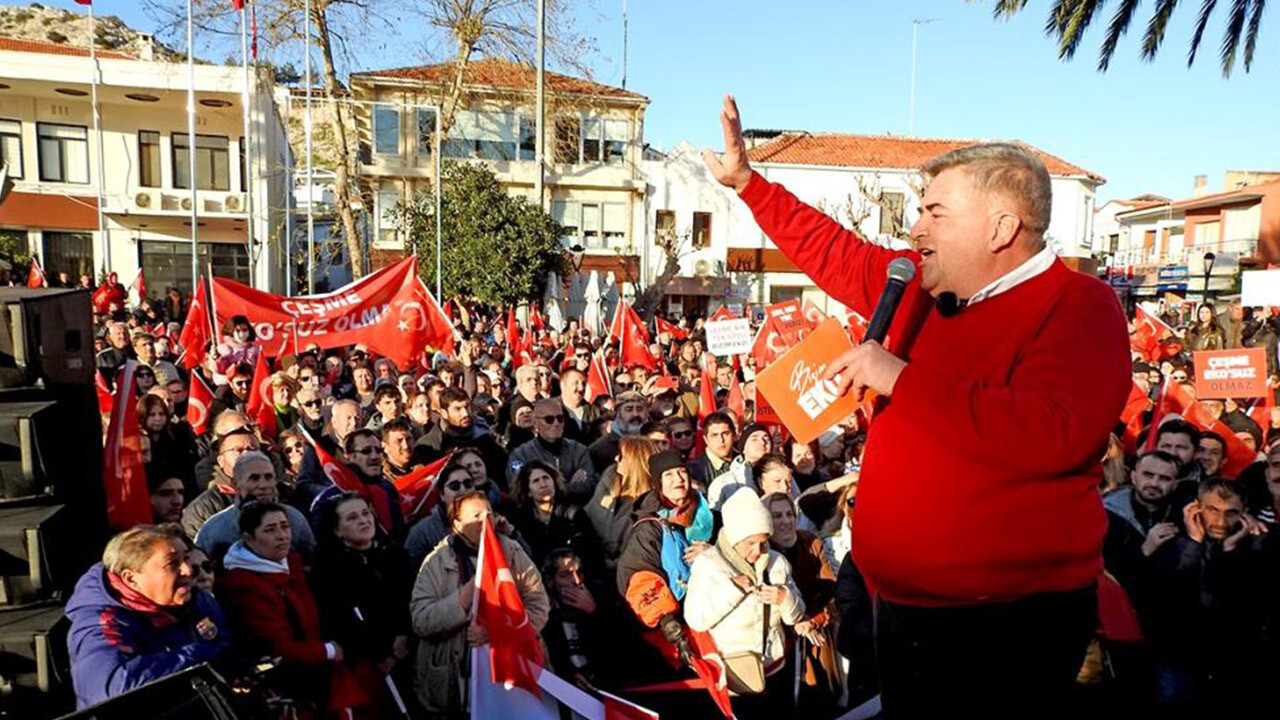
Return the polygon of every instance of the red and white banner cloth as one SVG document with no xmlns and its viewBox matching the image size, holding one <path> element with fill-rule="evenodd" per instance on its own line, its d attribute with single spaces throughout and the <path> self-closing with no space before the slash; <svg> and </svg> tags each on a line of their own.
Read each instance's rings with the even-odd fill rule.
<svg viewBox="0 0 1280 720">
<path fill-rule="evenodd" d="M 313 343 L 323 349 L 361 344 L 403 366 L 416 359 L 427 345 L 451 353 L 454 343 L 454 327 L 417 276 L 416 257 L 412 256 L 327 294 L 309 296 L 287 297 L 271 294 L 225 278 L 213 278 L 212 293 L 217 325 L 221 326 L 233 316 L 244 315 L 253 326 L 259 343 L 270 356 L 296 353 Z"/>
</svg>

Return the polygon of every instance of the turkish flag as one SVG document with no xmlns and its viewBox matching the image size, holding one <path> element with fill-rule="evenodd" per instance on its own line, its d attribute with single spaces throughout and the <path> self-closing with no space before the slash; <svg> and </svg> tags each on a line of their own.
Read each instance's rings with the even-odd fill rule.
<svg viewBox="0 0 1280 720">
<path fill-rule="evenodd" d="M 36 258 L 33 255 L 27 278 L 27 288 L 43 288 L 47 287 L 47 279 Z"/>
<path fill-rule="evenodd" d="M 408 368 L 429 346 L 451 355 L 455 348 L 454 327 L 420 279 L 416 277 L 395 293 L 388 306 L 387 317 L 394 320 L 394 326 L 380 325 L 376 331 L 369 334 L 365 342 L 372 351 L 395 362 L 400 368 Z"/>
<path fill-rule="evenodd" d="M 246 405 L 246 413 L 255 424 L 263 437 L 274 439 L 277 433 L 276 417 L 270 382 L 271 370 L 266 361 L 265 352 L 258 352 L 249 394 Z"/>
<path fill-rule="evenodd" d="M 536 304 L 531 307 L 529 318 L 529 324 L 531 329 L 535 331 L 540 331 L 546 328 L 545 320 Z"/>
<path fill-rule="evenodd" d="M 104 450 L 103 478 L 109 527 L 114 530 L 123 530 L 153 521 L 144 467 L 140 428 L 135 393 L 135 376 L 138 362 L 131 360 L 117 374 L 116 389 Z"/>
<path fill-rule="evenodd" d="M 598 397 L 611 394 L 611 386 L 608 369 L 604 357 L 603 350 L 598 350 L 592 355 L 587 375 L 585 398 L 588 402 L 593 402 Z"/>
<path fill-rule="evenodd" d="M 635 327 L 635 331 L 646 346 L 650 343 L 649 333 L 645 324 L 633 307 L 624 301 L 619 304 L 609 328 L 609 338 L 616 340 L 621 340 L 625 338 L 630 328 Z"/>
<path fill-rule="evenodd" d="M 644 367 L 650 370 L 656 370 L 659 364 L 659 359 L 654 356 L 648 346 L 648 341 L 643 332 L 643 326 L 636 324 L 628 315 L 623 315 L 622 326 L 622 340 L 621 361 L 624 367 L 628 368 L 636 366 Z"/>
<path fill-rule="evenodd" d="M 188 369 L 199 366 L 204 362 L 213 333 L 206 305 L 207 292 L 204 278 L 200 277 L 196 290 L 191 298 L 186 318 L 177 342 L 183 349 L 183 354 L 179 360 L 179 364 Z"/>
<path fill-rule="evenodd" d="M 734 413 L 739 428 L 742 428 L 746 410 L 744 396 L 736 371 L 732 376 L 726 404 L 726 409 Z"/>
<path fill-rule="evenodd" d="M 138 293 L 139 301 L 147 297 L 144 273 L 141 268 L 131 287 L 135 287 Z"/>
<path fill-rule="evenodd" d="M 112 411 L 114 403 L 113 397 L 110 389 L 107 384 L 105 379 L 100 370 L 95 370 L 95 390 L 96 390 L 100 413 L 104 415 L 109 415 Z"/>
<path fill-rule="evenodd" d="M 440 491 L 436 481 L 439 475 L 453 457 L 453 451 L 438 460 L 423 467 L 418 468 L 407 474 L 394 479 L 394 484 L 400 496 L 401 510 L 406 525 L 411 525 L 432 512 L 438 503 Z"/>
<path fill-rule="evenodd" d="M 387 532 L 395 528 L 387 494 L 380 491 L 376 492 L 373 486 L 367 485 L 355 476 L 352 470 L 332 456 L 303 429 L 303 435 L 310 444 L 325 475 L 333 484 L 343 491 L 356 493 L 368 502 L 380 526 Z"/>
<path fill-rule="evenodd" d="M 668 333 L 674 340 L 684 340 L 689 336 L 689 332 L 670 322 L 658 316 L 655 320 L 658 334 Z"/>
<path fill-rule="evenodd" d="M 186 419 L 196 435 L 205 434 L 209 428 L 209 410 L 215 395 L 198 373 L 192 372 L 190 376 L 190 383 Z"/>
<path fill-rule="evenodd" d="M 505 329 L 506 335 L 506 342 L 513 355 L 516 354 L 519 342 L 519 327 L 514 304 L 508 308 L 508 316 Z"/>
<path fill-rule="evenodd" d="M 163 338 L 168 336 L 168 330 L 167 323 L 162 321 L 155 324 L 152 328 L 152 334 L 157 338 Z"/>
<path fill-rule="evenodd" d="M 1160 360 L 1163 356 L 1161 348 L 1161 342 L 1174 336 L 1172 329 L 1165 323 L 1139 305 L 1136 309 L 1134 323 L 1135 330 L 1130 337 L 1132 347 L 1140 352 L 1147 360 Z"/>
<path fill-rule="evenodd" d="M 722 305 L 707 321 L 710 322 L 733 319 L 739 317 L 731 311 L 727 306 Z"/>
<path fill-rule="evenodd" d="M 806 299 L 803 304 L 802 310 L 802 314 L 810 330 L 814 329 L 825 320 L 828 316 L 810 300 Z"/>
<path fill-rule="evenodd" d="M 521 597 L 488 515 L 483 520 L 483 533 L 477 560 L 474 622 L 488 631 L 490 642 L 491 680 L 508 688 L 517 686 L 540 698 L 541 694 L 537 681 L 545 662 L 537 632 L 529 622 Z"/>
<path fill-rule="evenodd" d="M 1204 432 L 1214 432 L 1225 439 L 1225 456 L 1220 474 L 1225 477 L 1235 477 L 1247 467 L 1257 460 L 1257 453 L 1249 449 L 1239 437 L 1219 419 L 1215 418 L 1194 398 L 1183 389 L 1180 383 L 1173 382 L 1166 380 L 1162 385 L 1162 389 L 1156 405 L 1146 449 L 1153 449 L 1158 435 L 1158 425 L 1165 416 L 1172 413 L 1178 414 Z"/>
<path fill-rule="evenodd" d="M 755 360 L 755 368 L 762 369 L 773 362 L 776 358 L 787 350 L 789 346 L 777 329 L 774 318 L 767 316 L 765 320 L 758 331 L 752 347 L 752 355 Z"/>
<path fill-rule="evenodd" d="M 1133 383 L 1125 406 L 1120 416 L 1120 420 L 1125 426 L 1124 436 L 1121 440 L 1126 455 L 1136 455 L 1138 441 L 1142 427 L 1144 414 L 1152 407 L 1152 402 L 1136 383 Z"/>
</svg>

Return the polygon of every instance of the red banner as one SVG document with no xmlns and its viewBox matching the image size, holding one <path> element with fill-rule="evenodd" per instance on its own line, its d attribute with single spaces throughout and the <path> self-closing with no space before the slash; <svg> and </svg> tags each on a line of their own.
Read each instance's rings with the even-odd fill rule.
<svg viewBox="0 0 1280 720">
<path fill-rule="evenodd" d="M 253 325 L 259 343 L 270 356 L 295 353 L 313 343 L 324 349 L 364 343 L 373 351 L 393 359 L 403 366 L 415 358 L 427 344 L 449 351 L 453 343 L 453 327 L 417 277 L 416 258 L 412 256 L 328 294 L 285 298 L 224 278 L 213 279 L 213 302 L 219 327 L 233 316 L 244 315 Z"/>
</svg>

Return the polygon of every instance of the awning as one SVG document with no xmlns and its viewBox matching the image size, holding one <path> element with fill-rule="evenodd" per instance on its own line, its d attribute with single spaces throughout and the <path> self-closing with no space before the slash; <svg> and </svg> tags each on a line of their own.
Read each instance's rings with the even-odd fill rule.
<svg viewBox="0 0 1280 720">
<path fill-rule="evenodd" d="M 97 210 L 97 198 L 92 196 L 70 196 L 66 195 L 20 192 L 14 191 L 0 205 L 0 226 L 55 230 L 94 231 L 98 229 Z"/>
</svg>

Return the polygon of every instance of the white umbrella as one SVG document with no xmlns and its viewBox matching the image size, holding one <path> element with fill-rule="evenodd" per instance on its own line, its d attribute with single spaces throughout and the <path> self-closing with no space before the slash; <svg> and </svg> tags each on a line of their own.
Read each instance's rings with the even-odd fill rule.
<svg viewBox="0 0 1280 720">
<path fill-rule="evenodd" d="M 562 332 L 566 325 L 564 309 L 563 288 L 557 273 L 553 272 L 549 275 L 543 303 L 546 321 L 549 327 L 556 332 Z"/>
<path fill-rule="evenodd" d="M 569 290 L 567 302 L 569 319 L 581 319 L 584 311 L 585 301 L 585 284 L 582 275 L 580 271 L 575 271 L 570 278 Z"/>
<path fill-rule="evenodd" d="M 592 270 L 584 291 L 584 309 L 582 315 L 582 325 L 598 338 L 604 333 L 602 299 L 603 291 L 601 279 L 598 272 Z"/>
<path fill-rule="evenodd" d="M 617 310 L 620 300 L 620 294 L 618 285 L 615 274 L 611 271 L 607 275 L 605 282 L 605 288 L 602 294 L 602 310 L 603 316 L 612 320 Z"/>
</svg>

